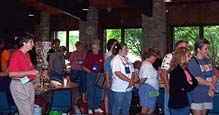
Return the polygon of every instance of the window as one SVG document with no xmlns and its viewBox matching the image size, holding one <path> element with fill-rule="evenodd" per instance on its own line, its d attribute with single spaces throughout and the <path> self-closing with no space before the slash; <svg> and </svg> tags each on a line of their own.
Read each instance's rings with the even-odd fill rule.
<svg viewBox="0 0 219 115">
<path fill-rule="evenodd" d="M 121 41 L 121 29 L 106 29 L 107 42 L 109 39 L 117 39 L 120 43 Z"/>
<path fill-rule="evenodd" d="M 106 38 L 107 42 L 108 40 L 113 38 L 118 40 L 119 42 L 126 43 L 130 50 L 128 56 L 131 62 L 135 62 L 137 60 L 141 60 L 140 57 L 140 55 L 142 51 L 143 46 L 142 42 L 143 36 L 143 32 L 141 28 L 134 28 L 130 29 L 124 29 L 124 33 L 123 34 L 121 29 L 106 29 L 107 40 Z M 122 39 L 122 34 L 124 35 L 124 39 Z"/>
<path fill-rule="evenodd" d="M 79 42 L 79 31 L 77 30 L 73 30 L 75 31 L 69 31 L 67 34 L 67 31 L 58 31 L 56 32 L 57 34 L 58 35 L 53 37 L 57 37 L 60 41 L 60 46 L 64 46 L 68 48 L 69 50 L 69 52 L 71 52 L 75 50 L 76 48 L 75 49 L 75 44 L 78 40 Z M 66 37 L 69 36 L 68 38 Z M 56 35 L 55 33 L 54 35 Z M 67 42 L 68 40 L 68 44 Z M 67 35 L 68 34 L 70 35 Z"/>
<path fill-rule="evenodd" d="M 177 42 L 179 40 L 183 40 L 181 39 L 188 41 L 192 49 L 194 46 L 194 44 L 200 33 L 201 35 L 199 36 L 204 36 L 210 43 L 209 54 L 212 59 L 214 64 L 218 65 L 219 63 L 219 44 L 219 26 L 204 26 L 204 30 L 202 26 L 201 26 L 202 31 L 203 29 L 203 33 L 199 30 L 200 27 L 198 26 L 193 26 L 189 27 L 175 27 L 174 30 L 174 41 Z"/>
<path fill-rule="evenodd" d="M 204 38 L 208 39 L 210 43 L 210 49 L 209 47 L 210 53 L 210 55 L 214 62 L 214 64 L 219 64 L 219 26 L 207 26 L 205 27 L 204 28 Z"/>
<path fill-rule="evenodd" d="M 143 33 L 142 29 L 141 28 L 139 29 L 125 29 L 125 42 L 131 50 L 131 53 L 137 56 L 141 54 L 141 49 L 143 48 L 143 44 L 141 44 L 143 39 L 144 34 Z"/>
<path fill-rule="evenodd" d="M 69 44 L 68 42 L 69 46 L 69 52 L 71 52 L 75 50 L 76 50 L 75 45 L 76 42 L 79 41 L 79 31 L 69 31 Z"/>
<path fill-rule="evenodd" d="M 66 48 L 66 33 L 68 32 L 64 31 L 58 31 L 57 33 L 57 37 L 60 41 L 60 46 L 65 46 Z"/>
<path fill-rule="evenodd" d="M 195 42 L 199 35 L 199 28 L 198 26 L 195 26 L 191 27 L 175 27 L 174 30 L 174 45 L 177 41 L 181 40 L 185 40 L 188 41 L 191 49 L 192 51 Z"/>
</svg>

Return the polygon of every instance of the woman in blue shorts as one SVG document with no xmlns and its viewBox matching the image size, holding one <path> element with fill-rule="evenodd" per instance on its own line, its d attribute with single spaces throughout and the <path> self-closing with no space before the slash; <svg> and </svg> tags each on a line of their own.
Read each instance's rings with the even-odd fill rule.
<svg viewBox="0 0 219 115">
<path fill-rule="evenodd" d="M 145 115 L 145 114 L 149 115 L 152 114 L 155 108 L 157 97 L 159 94 L 159 86 L 158 73 L 156 69 L 154 68 L 152 64 L 159 58 L 160 52 L 158 49 L 155 49 L 149 48 L 148 51 L 144 52 L 143 57 L 145 59 L 142 63 L 139 74 L 139 77 L 141 81 L 141 86 L 140 84 L 139 91 L 140 103 L 142 107 L 142 109 L 141 113 Z"/>
</svg>

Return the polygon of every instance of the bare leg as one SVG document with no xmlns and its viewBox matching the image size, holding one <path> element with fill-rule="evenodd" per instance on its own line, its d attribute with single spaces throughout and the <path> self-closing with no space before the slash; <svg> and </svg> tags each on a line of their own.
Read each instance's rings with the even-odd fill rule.
<svg viewBox="0 0 219 115">
<path fill-rule="evenodd" d="M 202 115 L 202 110 L 192 110 L 192 114 L 195 115 Z"/>
</svg>

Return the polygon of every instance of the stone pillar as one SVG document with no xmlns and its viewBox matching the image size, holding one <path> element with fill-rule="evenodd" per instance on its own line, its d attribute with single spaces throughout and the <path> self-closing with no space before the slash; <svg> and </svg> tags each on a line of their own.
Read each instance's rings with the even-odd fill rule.
<svg viewBox="0 0 219 115">
<path fill-rule="evenodd" d="M 35 44 L 36 51 L 37 55 L 37 64 L 38 68 L 46 67 L 44 68 L 46 68 L 48 64 L 47 61 L 47 53 L 51 46 L 51 44 L 49 40 L 50 40 L 50 18 L 49 14 L 48 14 L 45 12 L 41 12 L 40 19 L 40 24 L 36 26 L 36 30 L 39 35 L 38 41 Z"/>
<path fill-rule="evenodd" d="M 153 0 L 153 13 L 152 17 L 149 17 L 145 15 L 142 15 L 142 24 L 144 35 L 144 42 L 143 46 L 146 48 L 153 47 L 159 48 L 161 51 L 162 56 L 165 52 L 166 54 L 166 47 L 167 43 L 166 32 L 167 31 L 166 26 L 166 13 L 165 4 L 163 0 Z"/>
<path fill-rule="evenodd" d="M 80 20 L 79 30 L 80 32 L 79 38 L 80 40 L 81 41 L 86 44 L 87 47 L 90 47 L 90 43 L 95 40 L 98 39 L 98 10 L 95 8 L 91 8 L 93 7 L 89 8 L 87 15 L 87 21 L 84 21 Z"/>
<path fill-rule="evenodd" d="M 42 41 L 49 41 L 50 39 L 50 35 L 49 37 L 50 33 L 50 18 L 49 14 L 48 14 L 45 12 L 41 12 L 40 19 L 40 29 L 39 27 L 40 33 L 40 37 Z"/>
</svg>

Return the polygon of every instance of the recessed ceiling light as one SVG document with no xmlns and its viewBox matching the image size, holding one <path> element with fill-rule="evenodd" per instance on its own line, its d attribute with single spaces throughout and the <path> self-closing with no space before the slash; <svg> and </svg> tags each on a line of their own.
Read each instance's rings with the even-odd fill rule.
<svg viewBox="0 0 219 115">
<path fill-rule="evenodd" d="M 27 15 L 29 16 L 30 17 L 36 16 L 35 15 L 31 13 Z"/>
<path fill-rule="evenodd" d="M 172 2 L 172 0 L 164 0 L 164 2 Z"/>
<path fill-rule="evenodd" d="M 81 10 L 85 11 L 89 11 L 88 10 L 87 8 L 85 8 Z"/>
</svg>

